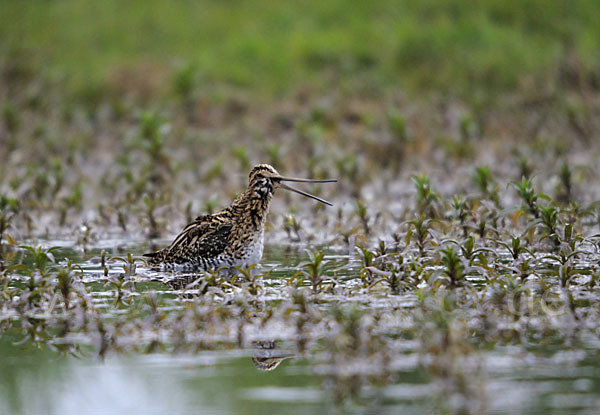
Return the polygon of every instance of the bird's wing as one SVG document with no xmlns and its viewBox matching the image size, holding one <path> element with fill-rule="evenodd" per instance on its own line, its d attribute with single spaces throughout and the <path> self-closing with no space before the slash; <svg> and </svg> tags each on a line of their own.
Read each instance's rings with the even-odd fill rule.
<svg viewBox="0 0 600 415">
<path fill-rule="evenodd" d="M 208 258 L 216 257 L 224 251 L 229 242 L 229 238 L 233 225 L 230 221 L 221 220 L 211 216 L 201 216 L 185 227 L 168 248 L 155 254 L 160 256 L 160 261 L 180 263 L 195 259 L 199 257 Z"/>
</svg>

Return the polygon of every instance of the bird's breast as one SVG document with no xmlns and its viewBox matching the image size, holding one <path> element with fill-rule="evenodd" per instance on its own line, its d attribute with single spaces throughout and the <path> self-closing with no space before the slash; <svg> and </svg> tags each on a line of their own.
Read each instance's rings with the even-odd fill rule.
<svg viewBox="0 0 600 415">
<path fill-rule="evenodd" d="M 253 264 L 258 264 L 262 258 L 264 246 L 264 232 L 261 231 L 254 235 L 248 242 L 245 246 L 244 249 L 241 260 L 242 264 L 241 265 L 247 266 Z"/>
</svg>

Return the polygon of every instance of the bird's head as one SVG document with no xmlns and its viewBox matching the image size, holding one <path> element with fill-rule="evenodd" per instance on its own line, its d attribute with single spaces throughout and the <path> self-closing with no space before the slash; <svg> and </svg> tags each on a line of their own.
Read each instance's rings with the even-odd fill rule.
<svg viewBox="0 0 600 415">
<path fill-rule="evenodd" d="M 331 206 L 333 205 L 329 202 L 311 194 L 294 188 L 282 182 L 295 182 L 318 183 L 336 182 L 337 180 L 333 179 L 319 180 L 292 178 L 282 176 L 271 166 L 267 164 L 259 164 L 252 169 L 249 175 L 249 186 L 259 197 L 264 198 L 271 196 L 274 192 L 274 191 L 280 187 L 300 194 Z"/>
</svg>

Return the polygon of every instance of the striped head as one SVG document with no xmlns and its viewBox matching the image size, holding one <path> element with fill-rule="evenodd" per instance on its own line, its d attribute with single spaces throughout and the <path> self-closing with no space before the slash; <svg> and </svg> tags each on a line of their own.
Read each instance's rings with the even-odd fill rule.
<svg viewBox="0 0 600 415">
<path fill-rule="evenodd" d="M 249 189 L 250 187 L 255 195 L 263 199 L 269 198 L 280 185 L 280 179 L 281 175 L 271 166 L 267 164 L 259 164 L 252 169 L 249 175 Z"/>
<path fill-rule="evenodd" d="M 267 164 L 259 164 L 254 167 L 250 173 L 249 178 L 249 187 L 256 196 L 265 199 L 270 198 L 276 189 L 280 187 L 313 199 L 331 206 L 332 204 L 311 194 L 292 187 L 282 182 L 324 183 L 336 182 L 337 180 L 333 179 L 317 180 L 286 177 L 282 176 L 271 166 Z"/>
</svg>

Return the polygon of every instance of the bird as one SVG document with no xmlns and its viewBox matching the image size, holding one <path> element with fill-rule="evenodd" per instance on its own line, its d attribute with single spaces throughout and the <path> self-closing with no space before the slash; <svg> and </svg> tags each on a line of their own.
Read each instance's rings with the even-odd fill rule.
<svg viewBox="0 0 600 415">
<path fill-rule="evenodd" d="M 213 214 L 199 216 L 185 227 L 169 246 L 157 252 L 143 254 L 148 258 L 147 263 L 149 267 L 177 271 L 196 271 L 205 272 L 222 270 L 226 276 L 235 271 L 235 267 L 248 267 L 253 264 L 258 264 L 262 257 L 264 246 L 264 228 L 273 195 L 277 189 L 282 188 L 305 196 L 327 205 L 333 206 L 330 202 L 286 184 L 283 182 L 327 183 L 336 182 L 336 179 L 319 180 L 284 177 L 273 167 L 267 164 L 258 164 L 249 172 L 249 184 L 247 190 L 237 197 L 228 208 Z"/>
</svg>

